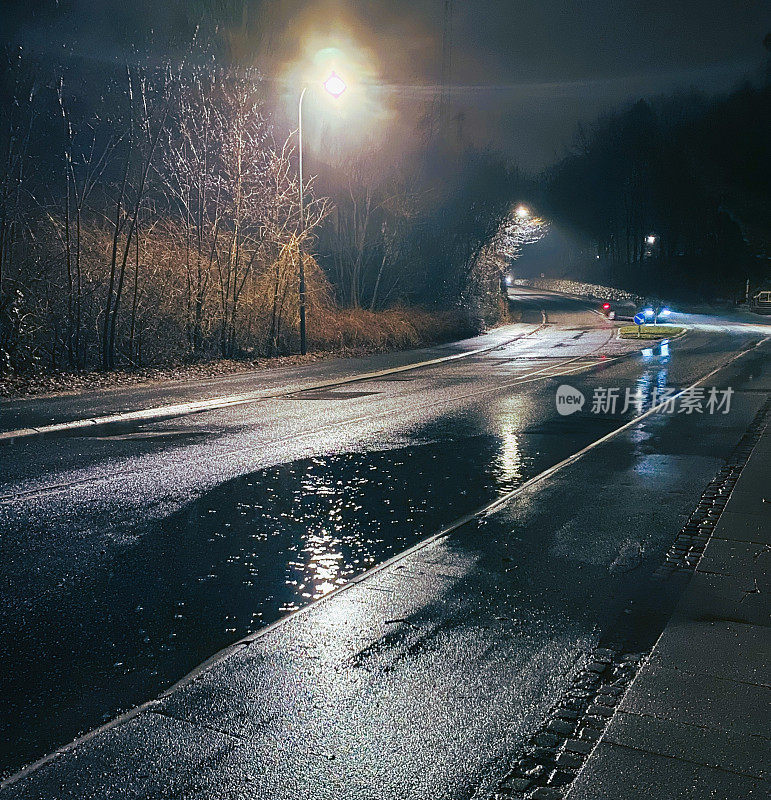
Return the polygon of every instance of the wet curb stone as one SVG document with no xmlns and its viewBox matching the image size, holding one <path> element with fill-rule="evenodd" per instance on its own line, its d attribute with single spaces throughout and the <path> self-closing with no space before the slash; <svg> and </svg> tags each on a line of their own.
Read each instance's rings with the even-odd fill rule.
<svg viewBox="0 0 771 800">
<path fill-rule="evenodd" d="M 642 650 L 634 629 L 635 620 L 628 613 L 586 658 L 584 664 L 573 679 L 569 690 L 551 710 L 540 730 L 529 740 L 521 754 L 492 794 L 493 800 L 559 800 L 563 798 L 604 732 L 627 689 L 647 658 L 655 640 Z M 654 573 L 650 590 L 654 591 L 663 583 L 685 583 L 695 569 L 735 485 L 754 448 L 764 432 L 771 401 L 767 401 L 716 475 L 704 491 L 695 509 L 677 535 L 662 564 Z M 663 618 L 657 632 L 661 633 L 667 621 Z"/>
</svg>

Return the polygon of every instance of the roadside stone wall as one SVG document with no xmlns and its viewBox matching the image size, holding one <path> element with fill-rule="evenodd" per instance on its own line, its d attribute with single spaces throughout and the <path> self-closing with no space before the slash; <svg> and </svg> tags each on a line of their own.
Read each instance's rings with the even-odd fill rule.
<svg viewBox="0 0 771 800">
<path fill-rule="evenodd" d="M 515 284 L 530 286 L 534 288 L 608 301 L 631 301 L 638 305 L 643 303 L 644 298 L 640 296 L 622 289 L 564 279 L 545 279 L 517 280 Z"/>
</svg>

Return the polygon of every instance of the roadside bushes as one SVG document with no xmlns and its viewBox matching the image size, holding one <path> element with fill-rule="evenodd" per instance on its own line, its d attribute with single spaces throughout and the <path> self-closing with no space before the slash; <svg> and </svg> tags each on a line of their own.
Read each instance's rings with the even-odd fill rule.
<svg viewBox="0 0 771 800">
<path fill-rule="evenodd" d="M 309 360 L 316 360 L 326 354 L 345 356 L 378 352 L 407 347 L 419 347 L 466 337 L 476 332 L 467 315 L 459 312 L 435 312 L 413 307 L 373 312 L 361 309 L 339 309 L 331 314 L 309 318 Z M 304 358 L 296 355 L 272 356 L 262 355 L 255 351 L 242 353 L 237 359 L 196 358 L 188 354 L 180 361 L 180 353 L 187 352 L 171 344 L 167 349 L 168 358 L 160 360 L 155 364 L 112 371 L 53 371 L 48 367 L 38 364 L 22 372 L 0 372 L 0 397 L 12 397 L 128 385 L 149 381 L 199 379 L 241 372 L 245 370 L 294 365 Z M 296 326 L 286 328 L 287 338 L 298 338 Z M 172 325 L 170 331 L 171 337 L 182 335 L 180 327 Z M 159 340 L 164 331 L 159 328 Z"/>
<path fill-rule="evenodd" d="M 378 312 L 374 312 L 363 309 L 339 309 L 325 316 L 317 328 L 312 317 L 309 321 L 311 347 L 324 350 L 358 350 L 379 351 L 420 346 L 472 335 L 476 332 L 466 314 L 450 311 L 434 312 L 415 307 L 398 307 Z"/>
</svg>

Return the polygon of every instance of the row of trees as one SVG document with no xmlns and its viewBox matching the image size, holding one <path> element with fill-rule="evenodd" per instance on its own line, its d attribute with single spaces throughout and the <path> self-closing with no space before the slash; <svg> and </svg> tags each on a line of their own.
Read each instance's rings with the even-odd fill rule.
<svg viewBox="0 0 771 800">
<path fill-rule="evenodd" d="M 2 369 L 111 367 L 194 357 L 283 353 L 296 348 L 298 257 L 305 251 L 309 290 L 310 332 L 317 346 L 325 345 L 325 324 L 339 307 L 376 311 L 398 303 L 456 307 L 481 263 L 479 255 L 506 218 L 516 189 L 516 175 L 490 154 L 449 152 L 439 140 L 427 141 L 386 162 L 370 151 L 326 167 L 323 191 L 310 182 L 305 187 L 305 226 L 301 237 L 293 134 L 278 135 L 265 84 L 256 70 L 223 68 L 199 54 L 180 65 L 135 63 L 102 75 L 79 63 L 44 65 L 23 59 L 19 51 L 8 51 L 2 77 L 0 107 L 0 361 Z M 495 293 L 477 299 L 479 317 L 498 302 Z"/>
<path fill-rule="evenodd" d="M 216 350 L 230 357 L 247 342 L 265 352 L 280 348 L 291 292 L 291 277 L 300 247 L 296 181 L 289 142 L 275 142 L 266 113 L 258 74 L 187 66 L 176 71 L 127 65 L 124 74 L 103 83 L 98 98 L 75 92 L 72 71 L 52 75 L 16 56 L 6 72 L 2 102 L 3 160 L 0 176 L 0 348 L 6 369 L 24 367 L 35 361 L 56 368 L 140 363 L 149 348 L 154 359 Z M 325 203 L 313 201 L 310 185 L 305 237 L 310 238 L 326 212 Z"/>
<path fill-rule="evenodd" d="M 649 102 L 640 101 L 628 110 L 603 118 L 592 130 L 580 130 L 574 149 L 553 171 L 548 182 L 547 204 L 552 214 L 570 223 L 590 239 L 595 279 L 644 291 L 686 291 L 703 295 L 738 292 L 748 278 L 759 281 L 768 270 L 771 169 L 767 138 L 771 123 L 771 89 L 746 86 L 726 98 L 708 99 L 701 96 L 681 96 Z"/>
</svg>

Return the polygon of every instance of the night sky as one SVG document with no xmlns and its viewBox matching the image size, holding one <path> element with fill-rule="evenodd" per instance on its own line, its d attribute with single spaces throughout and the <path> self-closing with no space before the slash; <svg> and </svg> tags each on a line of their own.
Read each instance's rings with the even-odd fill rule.
<svg viewBox="0 0 771 800">
<path fill-rule="evenodd" d="M 558 158 L 579 120 L 589 122 L 600 113 L 643 96 L 694 88 L 709 91 L 729 89 L 746 76 L 760 73 L 765 61 L 762 39 L 771 28 L 771 3 L 766 0 L 585 0 L 570 3 L 556 0 L 479 0 L 472 2 L 453 2 L 451 43 L 452 120 L 460 139 L 504 149 L 526 167 L 541 167 Z M 367 64 L 367 79 L 391 96 L 390 105 L 429 98 L 440 78 L 443 0 L 383 2 L 272 0 L 248 3 L 246 16 L 241 1 L 156 2 L 123 0 L 72 0 L 68 2 L 2 2 L 6 23 L 3 35 L 35 52 L 103 60 L 124 60 L 132 42 L 151 40 L 157 54 L 176 53 L 199 19 L 215 17 L 237 60 L 258 64 L 280 83 L 289 66 L 322 42 L 357 51 L 357 58 Z"/>
</svg>

